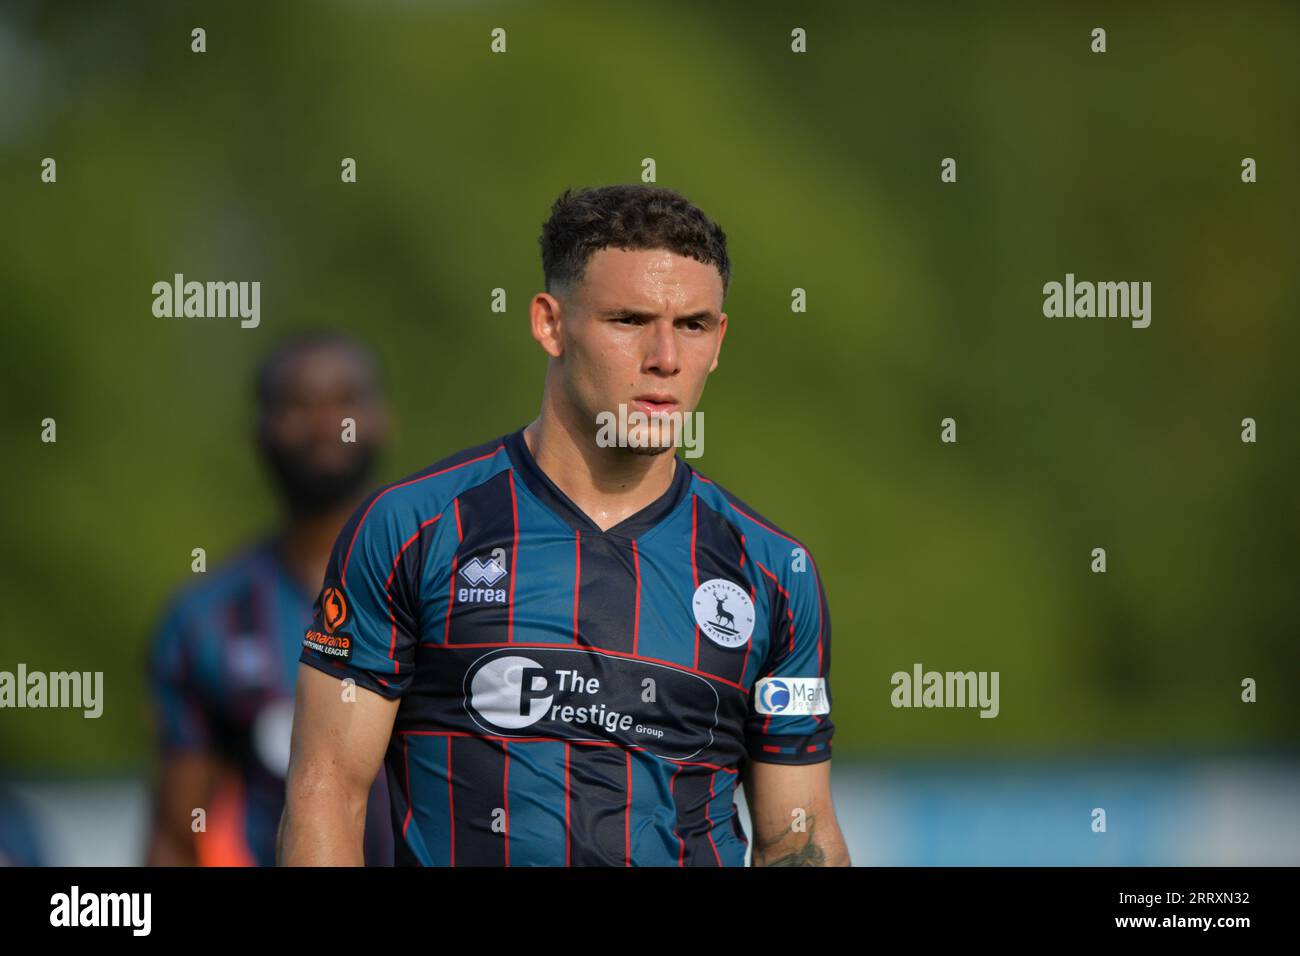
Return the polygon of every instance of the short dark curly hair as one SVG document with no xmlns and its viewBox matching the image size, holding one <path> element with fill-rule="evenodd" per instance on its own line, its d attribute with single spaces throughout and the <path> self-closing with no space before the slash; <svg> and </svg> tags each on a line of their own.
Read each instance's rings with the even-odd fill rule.
<svg viewBox="0 0 1300 956">
<path fill-rule="evenodd" d="M 716 267 L 721 275 L 725 297 L 730 282 L 730 263 L 726 247 L 726 236 L 721 227 L 679 193 L 666 188 L 643 184 L 623 184 L 564 191 L 554 202 L 549 219 L 543 225 L 539 239 L 546 292 L 554 288 L 571 289 L 582 281 L 589 258 L 605 246 L 623 249 L 665 249 Z"/>
<path fill-rule="evenodd" d="M 380 365 L 374 352 L 361 340 L 344 332 L 323 328 L 309 328 L 291 333 L 261 358 L 254 373 L 255 400 L 260 413 L 264 415 L 272 411 L 281 397 L 276 388 L 276 376 L 288 361 L 304 353 L 318 349 L 337 348 L 352 352 L 364 366 L 366 386 L 370 395 L 379 397 L 382 393 L 382 379 Z"/>
</svg>

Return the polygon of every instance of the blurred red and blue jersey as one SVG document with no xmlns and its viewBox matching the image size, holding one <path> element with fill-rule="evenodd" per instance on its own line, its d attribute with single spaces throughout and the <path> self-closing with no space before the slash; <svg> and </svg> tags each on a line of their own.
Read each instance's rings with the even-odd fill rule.
<svg viewBox="0 0 1300 956">
<path fill-rule="evenodd" d="M 296 672 L 303 628 L 312 620 L 313 598 L 282 563 L 274 536 L 258 542 L 175 594 L 162 614 L 150 647 L 150 680 L 161 752 L 202 751 L 221 757 L 228 768 L 206 811 L 206 829 L 196 835 L 200 865 L 274 865 L 277 829 L 284 803 Z M 366 837 L 367 865 L 392 865 L 392 841 L 385 778 L 381 772 L 370 795 Z"/>
<path fill-rule="evenodd" d="M 830 617 L 824 591 L 808 550 L 678 457 L 670 489 L 643 510 L 603 532 L 541 471 L 519 431 L 461 453 L 371 494 L 338 537 L 300 660 L 400 702 L 386 757 L 398 865 L 496 865 L 743 866 L 747 842 L 733 798 L 743 760 L 802 765 L 830 759 Z"/>
<path fill-rule="evenodd" d="M 18 866 L 25 867 L 36 867 L 46 865 L 42 846 L 43 842 L 39 827 L 24 800 L 0 782 L 0 867 Z"/>
</svg>

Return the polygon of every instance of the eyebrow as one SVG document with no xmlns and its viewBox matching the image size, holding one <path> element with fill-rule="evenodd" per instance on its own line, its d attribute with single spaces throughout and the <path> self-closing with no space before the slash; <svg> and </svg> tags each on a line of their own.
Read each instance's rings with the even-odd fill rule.
<svg viewBox="0 0 1300 956">
<path fill-rule="evenodd" d="M 656 314 L 625 308 L 612 308 L 610 309 L 599 310 L 598 314 L 607 317 L 627 317 L 647 319 L 654 319 Z M 706 320 L 712 320 L 716 317 L 712 312 L 706 310 L 675 317 L 675 321 Z"/>
</svg>

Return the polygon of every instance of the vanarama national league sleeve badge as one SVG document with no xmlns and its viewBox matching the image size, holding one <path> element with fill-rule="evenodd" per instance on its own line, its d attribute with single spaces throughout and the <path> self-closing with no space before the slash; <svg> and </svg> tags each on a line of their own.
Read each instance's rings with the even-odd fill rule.
<svg viewBox="0 0 1300 956">
<path fill-rule="evenodd" d="M 308 630 L 304 639 L 304 645 L 324 655 L 347 661 L 351 661 L 352 649 L 351 635 L 339 629 L 347 622 L 349 615 L 349 605 L 342 589 L 333 585 L 327 585 L 322 592 L 318 620 L 323 632 L 315 627 Z"/>
</svg>

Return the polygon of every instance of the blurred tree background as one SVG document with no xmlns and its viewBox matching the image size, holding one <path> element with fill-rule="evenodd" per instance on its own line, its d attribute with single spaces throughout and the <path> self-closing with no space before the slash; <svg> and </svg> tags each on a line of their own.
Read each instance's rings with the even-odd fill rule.
<svg viewBox="0 0 1300 956">
<path fill-rule="evenodd" d="M 356 332 L 381 354 L 398 427 L 379 476 L 386 482 L 535 416 L 545 362 L 526 329 L 528 299 L 542 287 L 537 234 L 563 188 L 639 180 L 642 158 L 727 230 L 734 269 L 723 358 L 705 394 L 706 455 L 692 463 L 809 544 L 831 599 L 837 754 L 1061 754 L 1150 748 L 1235 751 L 1295 745 L 1297 725 L 1297 315 L 1298 10 L 1289 4 L 1100 5 L 1068 12 L 1035 4 L 362 3 L 9 2 L 0 16 L 0 197 L 3 201 L 4 573 L 0 580 L 0 669 L 103 670 L 106 706 L 97 722 L 70 711 L 0 712 L 0 753 L 7 768 L 105 770 L 137 765 L 149 755 L 144 645 L 164 597 L 189 579 L 190 549 L 207 547 L 211 567 L 274 519 L 275 507 L 251 450 L 251 368 L 288 331 L 321 326 Z M 928 669 L 1001 671 L 1001 714 L 891 708 L 890 675 L 919 661 Z M 1042 286 L 1070 272 L 1080 280 L 1152 282 L 1152 323 L 1042 316 Z M 154 318 L 151 285 L 179 273 L 197 280 L 260 280 L 262 320 Z M 1259 703 L 1240 703 L 1241 678 L 1259 681 Z M 957 419 L 958 444 L 940 443 L 940 419 Z M 42 158 L 58 160 L 58 184 L 40 183 Z M 1089 572 L 1092 548 L 1107 548 L 1108 573 Z M 508 314 L 489 311 L 492 288 L 508 290 Z M 1260 423 L 1257 445 L 1239 441 L 1245 416 Z M 58 444 L 40 443 L 43 418 L 58 420 Z M 940 183 L 942 158 L 958 160 L 958 182 Z M 1259 183 L 1241 183 L 1245 156 L 1259 161 Z M 340 182 L 342 158 L 357 158 L 358 182 Z M 807 30 L 808 53 L 790 52 L 793 27 Z M 207 53 L 190 52 L 192 28 L 207 29 Z M 1107 29 L 1108 52 L 1092 54 L 1090 31 Z M 808 290 L 808 312 L 790 311 L 793 288 Z M 495 27 L 506 29 L 507 53 L 490 52 Z"/>
</svg>

